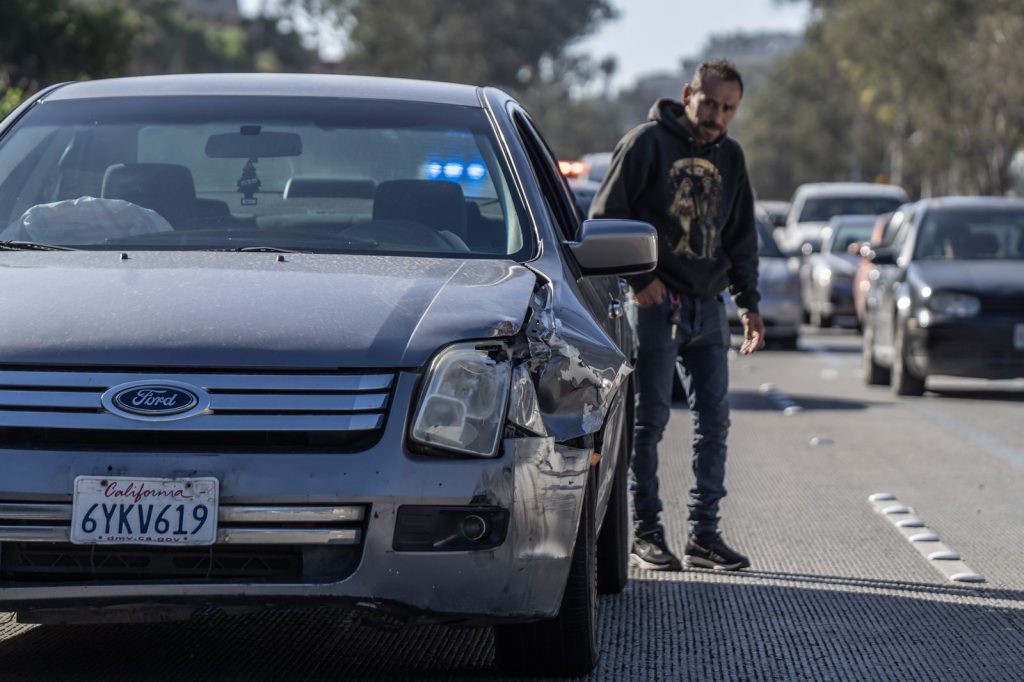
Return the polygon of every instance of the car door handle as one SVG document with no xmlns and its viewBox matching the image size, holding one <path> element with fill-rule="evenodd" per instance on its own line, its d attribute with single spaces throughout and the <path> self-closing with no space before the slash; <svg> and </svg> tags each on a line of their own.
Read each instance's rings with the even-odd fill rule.
<svg viewBox="0 0 1024 682">
<path fill-rule="evenodd" d="M 624 313 L 624 309 L 622 303 L 618 300 L 614 300 L 609 304 L 608 309 L 608 317 L 612 319 L 617 319 L 622 317 Z"/>
</svg>

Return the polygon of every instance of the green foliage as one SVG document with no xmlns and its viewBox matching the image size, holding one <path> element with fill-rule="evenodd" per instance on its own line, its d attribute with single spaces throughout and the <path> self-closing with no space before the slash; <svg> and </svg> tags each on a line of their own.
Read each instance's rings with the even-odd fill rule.
<svg viewBox="0 0 1024 682">
<path fill-rule="evenodd" d="M 779 66 L 765 94 L 752 100 L 745 116 L 752 136 L 745 141 L 756 168 L 755 182 L 770 187 L 774 196 L 786 197 L 794 184 L 809 179 L 850 179 L 856 169 L 868 180 L 876 167 L 915 194 L 930 195 L 955 193 L 1002 194 L 1013 185 L 1009 169 L 1014 151 L 1024 146 L 1024 64 L 1017 53 L 1024 42 L 1024 21 L 1017 0 L 905 0 L 895 12 L 892 0 L 815 0 L 817 23 L 809 29 L 803 49 Z M 861 161 L 851 164 L 850 144 Z"/>
<path fill-rule="evenodd" d="M 30 92 L 53 82 L 118 74 L 127 64 L 127 49 L 133 34 L 131 24 L 123 8 L 116 4 L 90 4 L 68 0 L 3 0 L 0 4 L 0 88 L 5 86 Z"/>
<path fill-rule="evenodd" d="M 21 102 L 24 96 L 21 90 L 14 88 L 8 88 L 0 92 L 0 118 L 2 118 L 15 109 Z"/>
</svg>

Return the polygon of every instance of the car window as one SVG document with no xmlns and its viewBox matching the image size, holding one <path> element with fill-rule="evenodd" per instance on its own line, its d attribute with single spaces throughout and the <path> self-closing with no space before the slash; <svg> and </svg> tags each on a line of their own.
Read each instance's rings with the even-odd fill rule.
<svg viewBox="0 0 1024 682">
<path fill-rule="evenodd" d="M 820 222 L 827 221 L 836 215 L 876 215 L 892 211 L 899 207 L 903 202 L 897 198 L 872 196 L 825 196 L 808 198 L 803 205 L 797 222 Z"/>
<path fill-rule="evenodd" d="M 870 237 L 873 228 L 873 224 L 858 225 L 859 224 L 840 224 L 834 228 L 830 249 L 830 253 L 838 255 L 847 254 L 850 245 L 854 243 L 867 241 Z"/>
<path fill-rule="evenodd" d="M 202 249 L 263 247 L 318 252 L 379 252 L 446 256 L 529 258 L 533 252 L 532 237 L 522 226 L 522 210 L 490 126 L 482 109 L 447 105 L 317 97 L 210 97 L 144 97 L 44 102 L 28 112 L 0 142 L 0 239 L 29 240 L 91 249 Z"/>
<path fill-rule="evenodd" d="M 924 216 L 914 250 L 914 260 L 1015 260 L 1024 259 L 1024 210 L 972 209 L 968 210 L 932 210 Z"/>
<path fill-rule="evenodd" d="M 780 258 L 784 257 L 772 233 L 772 228 L 760 220 L 756 220 L 756 224 L 758 240 L 758 253 L 759 257 L 770 258 Z"/>
<path fill-rule="evenodd" d="M 541 186 L 545 203 L 562 238 L 568 240 L 575 239 L 582 216 L 565 179 L 557 170 L 557 163 L 549 148 L 523 111 L 516 109 L 513 113 L 513 119 Z"/>
</svg>

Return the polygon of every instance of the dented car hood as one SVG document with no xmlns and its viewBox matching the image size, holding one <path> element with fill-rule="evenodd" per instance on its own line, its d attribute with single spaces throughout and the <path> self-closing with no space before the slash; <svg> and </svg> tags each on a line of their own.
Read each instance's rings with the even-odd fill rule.
<svg viewBox="0 0 1024 682">
<path fill-rule="evenodd" d="M 223 367 L 356 368 L 421 367 L 438 348 L 458 340 L 514 336 L 522 327 L 537 279 L 530 270 L 512 261 L 494 260 L 287 253 L 137 252 L 74 252 L 0 252 L 0 364 Z"/>
</svg>

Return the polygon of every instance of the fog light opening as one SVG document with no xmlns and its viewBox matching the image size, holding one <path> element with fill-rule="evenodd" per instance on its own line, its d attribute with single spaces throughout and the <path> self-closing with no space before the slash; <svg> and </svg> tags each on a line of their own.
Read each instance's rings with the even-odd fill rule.
<svg viewBox="0 0 1024 682">
<path fill-rule="evenodd" d="M 489 530 L 487 522 L 480 516 L 474 514 L 470 514 L 465 516 L 462 520 L 460 528 L 463 537 L 472 542 L 478 541 L 487 536 Z"/>
</svg>

